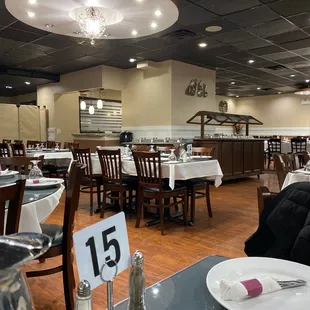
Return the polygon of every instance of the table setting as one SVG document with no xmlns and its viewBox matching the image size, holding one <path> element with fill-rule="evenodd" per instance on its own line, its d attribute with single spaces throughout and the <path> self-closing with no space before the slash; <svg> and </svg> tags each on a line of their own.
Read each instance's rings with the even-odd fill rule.
<svg viewBox="0 0 310 310">
<path fill-rule="evenodd" d="M 305 168 L 295 170 L 288 173 L 287 174 L 284 181 L 283 185 L 281 189 L 282 190 L 291 184 L 298 182 L 310 182 L 310 171 L 309 169 L 305 167 Z"/>
<path fill-rule="evenodd" d="M 43 223 L 58 205 L 61 196 L 65 188 L 63 185 L 63 179 L 57 178 L 44 178 L 42 172 L 37 165 L 38 161 L 33 160 L 33 168 L 29 171 L 29 176 L 20 175 L 18 171 L 12 171 L 7 169 L 3 170 L 0 170 L 0 186 L 7 186 L 10 184 L 14 183 L 21 178 L 26 178 L 25 190 L 24 193 L 21 214 L 19 228 L 19 232 L 31 232 L 42 233 L 40 223 Z"/>
</svg>

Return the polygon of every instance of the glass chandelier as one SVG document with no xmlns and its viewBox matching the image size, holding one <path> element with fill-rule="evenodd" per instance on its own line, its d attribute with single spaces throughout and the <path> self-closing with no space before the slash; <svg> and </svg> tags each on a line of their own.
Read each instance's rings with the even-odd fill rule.
<svg viewBox="0 0 310 310">
<path fill-rule="evenodd" d="M 98 8 L 94 7 L 87 7 L 84 14 L 80 14 L 79 19 L 79 24 L 81 31 L 85 34 L 86 38 L 90 39 L 91 44 L 95 43 L 94 39 L 99 39 L 104 33 L 106 29 L 106 23 L 105 19 L 101 14 Z"/>
</svg>

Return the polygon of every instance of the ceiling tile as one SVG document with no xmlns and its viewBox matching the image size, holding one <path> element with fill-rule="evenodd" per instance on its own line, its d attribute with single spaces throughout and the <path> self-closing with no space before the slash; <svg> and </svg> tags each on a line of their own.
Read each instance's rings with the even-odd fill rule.
<svg viewBox="0 0 310 310">
<path fill-rule="evenodd" d="M 275 45 L 270 45 L 272 46 L 269 46 L 261 48 L 251 50 L 251 54 L 252 53 L 256 55 L 262 56 L 263 55 L 273 54 L 283 52 L 286 50 Z"/>
<path fill-rule="evenodd" d="M 202 23 L 207 22 L 211 20 L 216 17 L 216 15 L 200 7 L 193 4 L 190 4 L 186 6 L 179 9 L 179 18 L 178 23 L 185 26 L 189 25 L 193 25 Z"/>
<path fill-rule="evenodd" d="M 282 52 L 271 54 L 266 55 L 262 56 L 266 59 L 271 60 L 277 61 L 276 60 L 288 58 L 296 56 L 294 54 L 288 51 L 284 51 L 286 52 Z"/>
<path fill-rule="evenodd" d="M 305 12 L 307 13 L 304 13 L 292 16 L 287 19 L 289 20 L 297 26 L 301 28 L 310 26 L 310 12 Z"/>
<path fill-rule="evenodd" d="M 309 48 L 310 46 L 310 38 L 302 40 L 286 43 L 281 44 L 279 45 L 288 50 L 295 50 L 303 48 Z"/>
<path fill-rule="evenodd" d="M 269 4 L 270 8 L 275 11 L 284 16 L 290 16 L 301 13 L 308 12 L 310 11 L 310 1 L 306 0 L 282 0 Z"/>
<path fill-rule="evenodd" d="M 230 32 L 223 32 L 213 36 L 212 38 L 224 43 L 235 43 L 253 39 L 256 39 L 256 36 L 242 29 L 238 29 Z"/>
<path fill-rule="evenodd" d="M 268 37 L 265 39 L 269 40 L 275 44 L 278 44 L 290 42 L 301 40 L 308 38 L 309 38 L 309 35 L 306 33 L 300 30 L 296 30 L 294 31 L 288 32 L 273 36 Z"/>
<path fill-rule="evenodd" d="M 224 15 L 233 13 L 251 8 L 260 5 L 260 2 L 257 0 L 220 0 L 222 1 L 214 0 L 203 0 L 198 2 L 198 5 L 200 5 L 210 11 L 215 13 L 216 14 L 220 15 Z"/>
<path fill-rule="evenodd" d="M 20 21 L 16 21 L 15 23 L 10 26 L 10 28 L 12 28 L 18 30 L 34 33 L 39 34 L 43 36 L 49 34 L 49 32 L 41 30 L 42 29 L 35 28 L 24 23 Z"/>
<path fill-rule="evenodd" d="M 1 24 L 6 25 L 8 25 L 16 21 L 16 20 L 6 9 L 2 9 L 1 11 L 0 9 L 0 18 Z"/>
<path fill-rule="evenodd" d="M 245 50 L 249 50 L 264 47 L 271 45 L 272 45 L 271 43 L 265 40 L 259 38 L 255 38 L 257 39 L 254 39 L 246 41 L 235 43 L 231 44 L 234 46 L 240 49 Z"/>
<path fill-rule="evenodd" d="M 258 6 L 260 7 L 256 7 L 243 11 L 229 15 L 225 16 L 225 18 L 239 25 L 239 26 L 246 27 L 252 26 L 264 23 L 273 20 L 279 19 L 280 16 L 276 13 L 267 7 L 265 6 Z"/>
<path fill-rule="evenodd" d="M 31 42 L 40 38 L 41 36 L 41 35 L 34 33 L 26 32 L 18 30 L 8 27 L 9 28 L 5 28 L 0 31 L 0 37 L 1 37 L 18 41 L 25 42 Z"/>
<path fill-rule="evenodd" d="M 54 48 L 59 49 L 65 48 L 71 45 L 74 45 L 72 38 L 64 36 L 62 36 L 54 34 L 50 34 L 40 39 L 35 42 L 36 44 L 50 47 Z M 1 36 L 1 31 L 0 34 Z"/>
</svg>

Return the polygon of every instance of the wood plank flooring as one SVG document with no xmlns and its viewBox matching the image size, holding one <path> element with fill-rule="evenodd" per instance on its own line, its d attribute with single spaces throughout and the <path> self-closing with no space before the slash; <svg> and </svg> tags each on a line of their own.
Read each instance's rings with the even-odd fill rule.
<svg viewBox="0 0 310 310">
<path fill-rule="evenodd" d="M 197 199 L 197 209 L 196 222 L 193 227 L 184 227 L 175 223 L 166 223 L 166 236 L 161 236 L 158 226 L 145 228 L 142 221 L 140 230 L 135 228 L 135 215 L 129 215 L 127 221 L 128 231 L 131 253 L 138 249 L 145 254 L 145 268 L 147 287 L 161 280 L 209 255 L 217 254 L 229 257 L 236 257 L 245 256 L 243 250 L 245 241 L 257 228 L 258 218 L 256 192 L 256 186 L 265 185 L 273 191 L 279 191 L 276 175 L 273 173 L 263 174 L 259 180 L 255 177 L 237 181 L 226 182 L 218 188 L 211 187 L 211 200 L 214 218 L 209 220 L 204 199 Z M 37 278 L 28 279 L 29 284 L 36 310 L 65 309 L 63 296 L 62 277 L 60 272 L 59 274 Z M 90 197 L 86 194 L 81 194 L 80 207 L 76 214 L 75 229 L 77 231 L 97 222 L 100 221 L 99 215 L 89 216 L 88 202 Z M 115 304 L 128 297 L 128 281 L 129 271 L 127 270 L 118 276 L 114 285 Z M 93 290 L 94 309 L 106 309 L 106 289 L 105 285 Z M 64 193 L 60 204 L 46 222 L 61 224 L 63 215 Z M 44 268 L 56 264 L 58 260 L 49 260 L 41 265 L 32 261 L 25 270 Z M 113 215 L 115 213 L 107 212 L 106 217 Z M 78 282 L 78 276 L 75 268 L 76 281 Z"/>
</svg>

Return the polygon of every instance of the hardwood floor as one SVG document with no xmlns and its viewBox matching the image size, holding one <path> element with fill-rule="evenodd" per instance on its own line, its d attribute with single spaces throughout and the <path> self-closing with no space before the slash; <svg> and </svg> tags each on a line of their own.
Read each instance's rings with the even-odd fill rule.
<svg viewBox="0 0 310 310">
<path fill-rule="evenodd" d="M 263 174 L 259 180 L 255 177 L 233 182 L 226 182 L 218 188 L 211 187 L 211 200 L 214 218 L 209 220 L 204 199 L 197 199 L 196 224 L 192 227 L 186 227 L 173 223 L 167 223 L 165 229 L 166 235 L 162 237 L 158 226 L 145 228 L 142 221 L 140 230 L 135 228 L 135 215 L 128 215 L 127 224 L 131 253 L 138 249 L 145 254 L 145 270 L 147 286 L 151 285 L 161 280 L 209 255 L 216 254 L 231 257 L 245 256 L 243 249 L 245 240 L 257 229 L 258 217 L 256 191 L 257 186 L 264 185 L 277 192 L 279 191 L 276 175 L 273 173 Z M 36 309 L 65 309 L 63 295 L 62 276 L 60 272 L 59 274 L 38 278 L 27 279 L 29 284 Z M 99 214 L 90 217 L 88 204 L 89 196 L 81 193 L 80 208 L 76 214 L 75 227 L 76 232 L 90 225 L 100 221 Z M 114 284 L 114 293 L 115 303 L 127 298 L 128 292 L 129 269 L 116 278 Z M 106 286 L 104 285 L 93 291 L 93 297 L 94 309 L 104 309 L 106 305 Z M 61 224 L 63 214 L 64 194 L 59 205 L 50 217 L 47 222 Z M 45 267 L 47 264 L 51 266 L 55 261 L 48 261 L 43 264 L 33 262 L 27 266 L 27 270 Z M 107 212 L 106 217 L 113 215 L 115 213 Z M 78 282 L 78 276 L 75 267 L 76 282 Z"/>
</svg>

